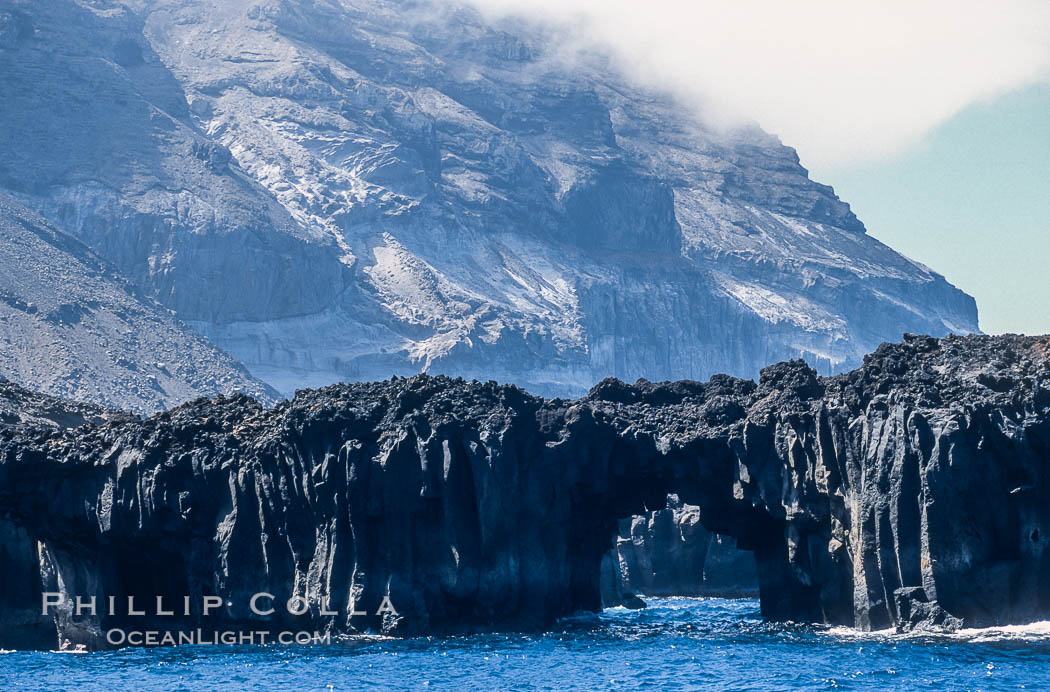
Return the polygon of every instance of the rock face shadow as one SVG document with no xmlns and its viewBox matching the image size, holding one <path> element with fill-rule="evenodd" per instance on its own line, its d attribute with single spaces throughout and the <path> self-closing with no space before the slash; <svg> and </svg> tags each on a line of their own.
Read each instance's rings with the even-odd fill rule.
<svg viewBox="0 0 1050 692">
<path fill-rule="evenodd" d="M 602 607 L 603 568 L 622 519 L 665 505 L 669 492 L 698 509 L 698 525 L 754 554 L 762 613 L 771 618 L 840 624 L 866 629 L 971 626 L 1027 622 L 1050 617 L 1045 537 L 1050 534 L 1050 377 L 1045 338 L 982 337 L 918 338 L 880 348 L 854 373 L 823 379 L 801 360 L 770 366 L 757 383 L 724 376 L 702 383 L 601 382 L 582 400 L 542 399 L 510 386 L 426 376 L 305 391 L 269 410 L 244 396 L 197 401 L 146 419 L 114 417 L 72 430 L 46 423 L 70 415 L 65 404 L 1 383 L 5 425 L 0 426 L 0 516 L 12 573 L 34 579 L 74 603 L 76 597 L 190 597 L 186 614 L 136 616 L 143 626 L 414 634 L 548 627 L 561 616 Z M 100 634 L 134 616 L 76 612 L 37 624 L 89 649 L 106 645 Z M 10 636 L 33 624 L 17 590 L 0 600 L 0 633 Z M 252 597 L 270 593 L 274 612 L 253 612 Z M 205 613 L 203 601 L 217 596 L 222 606 Z M 291 599 L 307 605 L 301 615 L 284 606 Z M 33 403 L 33 415 L 12 413 Z"/>
</svg>

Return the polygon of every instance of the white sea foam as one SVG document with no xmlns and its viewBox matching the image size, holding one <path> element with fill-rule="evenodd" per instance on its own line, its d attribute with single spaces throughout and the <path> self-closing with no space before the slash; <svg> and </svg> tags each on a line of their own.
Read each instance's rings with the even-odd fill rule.
<svg viewBox="0 0 1050 692">
<path fill-rule="evenodd" d="M 951 632 L 916 631 L 901 633 L 892 628 L 868 631 L 842 626 L 831 627 L 826 630 L 826 634 L 837 637 L 870 640 L 893 638 L 906 639 L 940 637 L 963 641 L 984 642 L 1011 640 L 1033 641 L 1038 640 L 1050 640 L 1050 620 L 1020 625 L 1009 625 L 980 628 L 966 628 Z"/>
<path fill-rule="evenodd" d="M 835 626 L 827 628 L 824 633 L 837 637 L 847 638 L 870 639 L 899 636 L 893 628 L 878 630 L 867 631 L 845 626 Z"/>
<path fill-rule="evenodd" d="M 1029 640 L 1050 639 L 1050 621 L 1041 621 L 1023 625 L 1011 625 L 983 628 L 965 628 L 949 635 L 954 638 L 967 639 L 980 642 L 989 641 L 1014 639 Z"/>
</svg>

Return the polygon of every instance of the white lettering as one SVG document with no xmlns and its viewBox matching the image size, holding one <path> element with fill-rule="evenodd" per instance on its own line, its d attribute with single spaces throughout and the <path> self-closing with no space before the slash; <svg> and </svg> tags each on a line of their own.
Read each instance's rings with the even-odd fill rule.
<svg viewBox="0 0 1050 692">
<path fill-rule="evenodd" d="M 91 616 L 96 616 L 96 597 L 92 596 L 87 602 L 83 601 L 82 597 L 78 595 L 76 598 L 76 608 L 75 606 L 76 615 L 79 616 L 83 614 L 83 610 L 89 610 Z"/>
<path fill-rule="evenodd" d="M 258 604 L 259 599 L 266 598 L 271 601 L 275 598 L 271 593 L 263 592 L 254 594 L 250 601 L 250 610 L 257 615 L 266 616 L 274 613 L 275 609 L 272 607 L 264 611 L 259 609 Z"/>
<path fill-rule="evenodd" d="M 375 615 L 380 615 L 387 612 L 391 613 L 395 618 L 398 614 L 391 602 L 389 596 L 384 596 L 380 606 Z"/>
<path fill-rule="evenodd" d="M 128 610 L 127 615 L 132 616 L 143 616 L 146 614 L 144 610 L 142 611 L 136 611 L 134 607 L 134 596 L 128 596 Z"/>
<path fill-rule="evenodd" d="M 299 616 L 306 614 L 309 610 L 309 605 L 304 598 L 297 596 L 293 596 L 287 601 L 286 608 L 288 613 L 292 615 Z"/>
<path fill-rule="evenodd" d="M 205 596 L 203 599 L 203 615 L 208 616 L 211 610 L 217 609 L 222 606 L 223 600 L 217 596 Z"/>
<path fill-rule="evenodd" d="M 158 595 L 156 598 L 156 616 L 174 616 L 174 610 L 170 611 L 164 610 L 163 605 L 163 596 Z"/>
<path fill-rule="evenodd" d="M 49 615 L 48 608 L 61 606 L 65 602 L 65 598 L 63 594 L 58 592 L 44 592 L 42 595 L 42 615 Z"/>
</svg>

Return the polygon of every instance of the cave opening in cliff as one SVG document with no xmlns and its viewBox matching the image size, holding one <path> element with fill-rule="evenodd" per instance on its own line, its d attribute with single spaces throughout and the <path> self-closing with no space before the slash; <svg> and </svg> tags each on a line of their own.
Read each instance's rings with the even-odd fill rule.
<svg viewBox="0 0 1050 692">
<path fill-rule="evenodd" d="M 694 597 L 757 598 L 759 594 L 755 557 L 752 551 L 739 548 L 734 537 L 713 532 L 702 526 L 700 507 L 682 502 L 677 494 L 668 494 L 665 506 L 618 520 L 614 546 L 603 559 L 602 592 L 606 603 L 626 600 L 632 595 L 655 597 Z"/>
</svg>

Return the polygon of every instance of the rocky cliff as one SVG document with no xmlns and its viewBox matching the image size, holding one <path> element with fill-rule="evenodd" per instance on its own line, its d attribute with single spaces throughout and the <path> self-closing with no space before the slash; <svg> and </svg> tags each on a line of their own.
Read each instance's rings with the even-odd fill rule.
<svg viewBox="0 0 1050 692">
<path fill-rule="evenodd" d="M 425 376 L 301 392 L 268 411 L 245 396 L 200 400 L 147 419 L 120 419 L 63 430 L 30 421 L 0 425 L 0 516 L 40 546 L 41 583 L 69 597 L 137 596 L 141 605 L 161 595 L 169 605 L 190 596 L 189 615 L 133 617 L 58 612 L 60 637 L 98 647 L 109 627 L 303 628 L 404 633 L 548 625 L 557 617 L 600 606 L 601 559 L 613 545 L 618 520 L 663 505 L 669 491 L 698 508 L 704 529 L 731 537 L 755 556 L 764 615 L 869 628 L 1018 623 L 1050 618 L 1050 465 L 1050 337 L 909 337 L 903 344 L 882 346 L 849 374 L 822 379 L 801 360 L 770 366 L 757 383 L 720 375 L 705 383 L 602 382 L 581 400 L 539 399 L 515 387 Z M 296 596 L 309 604 L 309 613 L 256 616 L 248 609 L 252 594 L 266 591 L 279 603 Z M 215 594 L 227 605 L 205 617 L 200 602 Z"/>
<path fill-rule="evenodd" d="M 150 413 L 208 394 L 242 392 L 269 403 L 280 396 L 274 390 L 253 376 L 235 359 L 174 318 L 168 310 L 140 292 L 95 252 L 0 192 L 0 374 L 50 394 L 100 404 L 118 405 L 134 412 Z"/>
<path fill-rule="evenodd" d="M 22 526 L 8 522 L 0 515 L 0 590 L 0 649 L 14 647 L 38 649 L 55 648 L 57 641 L 54 619 L 43 616 L 39 601 L 44 590 L 38 541 Z M 69 429 L 116 420 L 132 420 L 132 416 L 90 405 L 72 402 L 27 390 L 0 377 L 0 426 L 34 428 L 46 435 L 48 430 Z"/>
<path fill-rule="evenodd" d="M 428 372 L 513 382 L 543 395 L 580 396 L 601 378 L 704 379 L 719 371 L 752 378 L 768 363 L 802 356 L 824 374 L 856 366 L 865 352 L 908 331 L 938 335 L 977 331 L 975 302 L 937 274 L 878 243 L 830 188 L 810 180 L 794 151 L 755 127 L 721 133 L 669 96 L 629 82 L 599 53 L 566 57 L 561 30 L 516 23 L 492 26 L 467 7 L 448 2 L 308 0 L 11 1 L 0 7 L 0 187 L 92 247 L 140 288 L 280 390 Z"/>
</svg>

